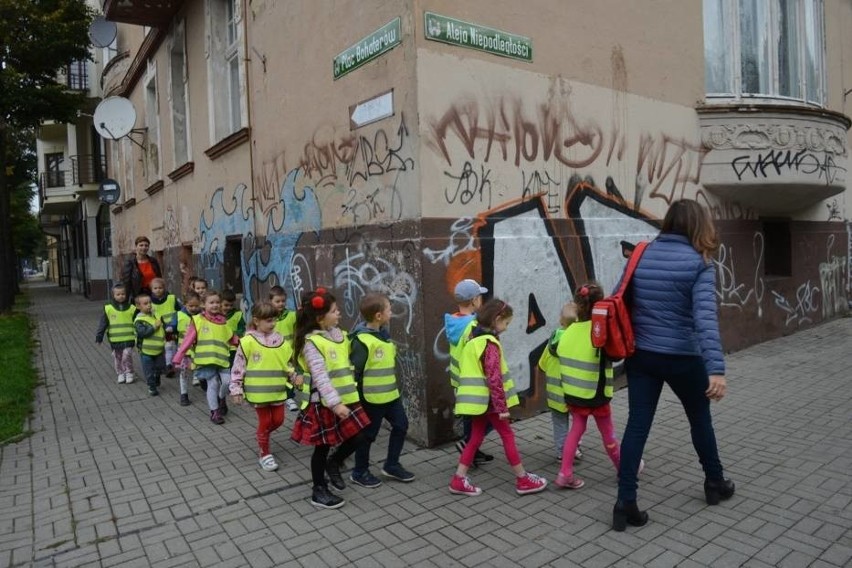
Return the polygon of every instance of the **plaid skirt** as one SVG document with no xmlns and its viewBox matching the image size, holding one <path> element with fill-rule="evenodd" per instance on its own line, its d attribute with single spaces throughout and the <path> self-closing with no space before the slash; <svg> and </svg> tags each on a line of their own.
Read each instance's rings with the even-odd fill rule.
<svg viewBox="0 0 852 568">
<path fill-rule="evenodd" d="M 324 445 L 335 446 L 354 436 L 370 423 L 370 418 L 359 403 L 348 405 L 350 412 L 349 416 L 344 419 L 338 418 L 331 409 L 319 403 L 311 403 L 308 407 L 301 411 L 295 420 L 291 436 L 291 440 L 304 445 Z"/>
</svg>

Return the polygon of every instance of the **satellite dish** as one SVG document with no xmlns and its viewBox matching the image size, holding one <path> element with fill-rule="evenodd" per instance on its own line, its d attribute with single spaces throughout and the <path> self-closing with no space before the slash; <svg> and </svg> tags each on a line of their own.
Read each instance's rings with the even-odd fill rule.
<svg viewBox="0 0 852 568">
<path fill-rule="evenodd" d="M 136 111 L 131 101 L 123 97 L 113 96 L 102 100 L 96 108 L 93 116 L 94 126 L 100 136 L 105 139 L 118 140 L 129 134 L 135 126 L 136 118 Z"/>
<path fill-rule="evenodd" d="M 115 39 L 117 34 L 117 27 L 115 23 L 107 20 L 102 16 L 96 16 L 91 24 L 89 28 L 88 35 L 91 42 L 95 47 L 104 48 L 109 47 Z"/>
</svg>

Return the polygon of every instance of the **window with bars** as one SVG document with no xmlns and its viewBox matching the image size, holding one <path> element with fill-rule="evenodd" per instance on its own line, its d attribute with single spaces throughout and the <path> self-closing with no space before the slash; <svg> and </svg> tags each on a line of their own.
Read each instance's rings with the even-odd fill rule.
<svg viewBox="0 0 852 568">
<path fill-rule="evenodd" d="M 705 87 L 708 102 L 747 98 L 771 99 L 824 106 L 825 102 L 824 8 L 823 0 L 703 0 L 705 67 Z"/>
</svg>

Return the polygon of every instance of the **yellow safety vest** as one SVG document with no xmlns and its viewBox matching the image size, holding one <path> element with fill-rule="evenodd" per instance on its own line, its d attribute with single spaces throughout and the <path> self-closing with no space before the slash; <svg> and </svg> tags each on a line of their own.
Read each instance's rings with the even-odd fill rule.
<svg viewBox="0 0 852 568">
<path fill-rule="evenodd" d="M 310 341 L 322 354 L 331 383 L 340 397 L 343 404 L 353 404 L 359 402 L 359 397 L 349 356 L 350 352 L 350 342 L 345 331 L 343 341 L 335 342 L 317 332 L 306 337 L 306 341 Z"/>
<path fill-rule="evenodd" d="M 503 376 L 503 385 L 507 406 L 510 408 L 519 404 L 519 400 L 514 387 L 514 383 L 509 373 L 509 369 L 504 357 L 502 347 L 498 339 L 492 335 L 483 335 L 470 339 L 466 344 L 459 362 L 459 386 L 456 392 L 455 414 L 465 416 L 475 416 L 485 414 L 488 408 L 490 395 L 484 370 L 480 359 L 489 341 L 496 344 L 500 350 L 501 364 L 501 372 Z"/>
<path fill-rule="evenodd" d="M 186 335 L 186 333 L 193 316 L 183 311 L 179 311 L 177 314 L 177 344 L 180 345 Z M 194 348 L 190 348 L 187 352 L 188 357 L 194 357 Z"/>
<path fill-rule="evenodd" d="M 150 356 L 156 356 L 162 354 L 165 348 L 165 335 L 164 328 L 161 324 L 155 331 L 153 335 L 141 339 L 139 346 L 141 353 Z M 158 319 L 152 315 L 148 315 L 140 313 L 136 316 L 136 320 L 140 320 L 154 327 L 158 323 Z"/>
<path fill-rule="evenodd" d="M 566 396 L 586 400 L 594 399 L 597 390 L 600 373 L 600 351 L 591 344 L 591 321 L 575 322 L 565 330 L 560 339 L 557 349 L 557 355 L 559 359 L 563 391 Z M 613 373 L 611 361 L 605 361 L 605 377 L 604 396 L 612 399 L 613 389 Z"/>
<path fill-rule="evenodd" d="M 296 312 L 289 311 L 281 315 L 276 322 L 274 330 L 282 336 L 285 342 L 293 343 L 296 319 Z"/>
<path fill-rule="evenodd" d="M 193 321 L 197 334 L 195 345 L 195 352 L 194 363 L 198 366 L 215 366 L 226 368 L 230 366 L 230 353 L 229 342 L 233 334 L 227 324 L 217 324 L 200 315 L 193 316 Z"/>
<path fill-rule="evenodd" d="M 152 307 L 153 315 L 165 323 L 171 322 L 176 312 L 176 297 L 172 294 L 168 294 L 163 302 L 159 304 L 155 303 L 152 297 Z"/>
<path fill-rule="evenodd" d="M 565 399 L 565 394 L 563 390 L 559 358 L 551 353 L 551 345 L 556 345 L 565 331 L 561 328 L 555 331 L 552 337 L 548 342 L 539 360 L 538 365 L 545 375 L 546 385 L 546 399 L 547 405 L 551 410 L 562 413 L 567 413 L 568 409 Z"/>
<path fill-rule="evenodd" d="M 450 343 L 449 349 L 450 363 L 450 380 L 452 388 L 457 390 L 459 383 L 458 379 L 459 373 L 459 363 L 463 349 L 470 337 L 472 331 L 477 323 L 476 319 L 472 319 L 463 331 L 457 344 Z"/>
<path fill-rule="evenodd" d="M 302 386 L 294 389 L 294 399 L 298 404 L 300 409 L 303 410 L 309 405 L 311 393 L 311 375 L 306 371 L 301 371 L 297 370 L 296 372 L 303 375 L 303 382 Z M 301 354 L 298 361 L 300 366 L 304 366 L 305 362 Z"/>
<path fill-rule="evenodd" d="M 133 324 L 135 311 L 131 305 L 126 310 L 118 310 L 111 303 L 104 306 L 108 324 L 107 331 L 107 339 L 112 343 L 135 341 L 135 329 Z"/>
<path fill-rule="evenodd" d="M 363 373 L 362 386 L 361 390 L 365 401 L 374 404 L 383 404 L 391 402 L 400 397 L 395 376 L 395 369 L 396 347 L 392 342 L 383 340 L 372 333 L 364 332 L 356 336 L 367 348 L 368 354 Z"/>
<path fill-rule="evenodd" d="M 284 401 L 287 397 L 287 389 L 292 388 L 289 378 L 291 369 L 289 361 L 292 355 L 292 348 L 286 343 L 276 347 L 269 347 L 262 344 L 252 335 L 248 334 L 239 341 L 246 361 L 243 389 L 245 399 L 251 404 L 264 404 Z"/>
<path fill-rule="evenodd" d="M 243 315 L 242 311 L 238 310 L 226 318 L 226 322 L 228 326 L 231 330 L 233 335 L 237 335 L 239 324 L 243 320 Z M 237 346 L 231 345 L 230 348 L 231 351 L 235 351 Z M 292 344 L 290 349 L 292 353 Z"/>
</svg>

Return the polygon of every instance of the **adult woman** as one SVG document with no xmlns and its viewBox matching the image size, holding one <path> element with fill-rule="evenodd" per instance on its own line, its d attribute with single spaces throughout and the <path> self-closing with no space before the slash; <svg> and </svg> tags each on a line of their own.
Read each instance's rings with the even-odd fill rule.
<svg viewBox="0 0 852 568">
<path fill-rule="evenodd" d="M 641 526 L 648 522 L 648 515 L 637 507 L 637 473 L 664 381 L 680 399 L 689 420 L 693 444 L 705 473 L 704 491 L 708 504 L 713 505 L 734 495 L 734 483 L 723 476 L 709 405 L 711 400 L 720 401 L 726 392 L 725 368 L 719 333 L 715 289 L 715 271 L 710 257 L 718 247 L 716 231 L 707 210 L 695 201 L 685 199 L 673 203 L 665 216 L 660 234 L 645 250 L 631 282 L 631 319 L 636 341 L 636 353 L 626 361 L 628 388 L 629 415 L 621 446 L 618 499 L 613 512 L 613 530 L 624 530 L 626 524 Z"/>
<path fill-rule="evenodd" d="M 121 280 L 132 299 L 143 291 L 150 294 L 150 284 L 153 279 L 158 277 L 162 277 L 162 273 L 158 261 L 147 254 L 150 246 L 150 240 L 145 236 L 140 236 L 135 239 L 135 256 L 125 262 L 121 275 Z"/>
</svg>

